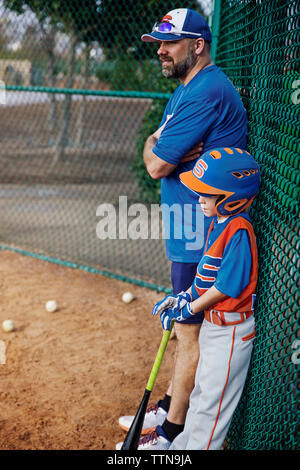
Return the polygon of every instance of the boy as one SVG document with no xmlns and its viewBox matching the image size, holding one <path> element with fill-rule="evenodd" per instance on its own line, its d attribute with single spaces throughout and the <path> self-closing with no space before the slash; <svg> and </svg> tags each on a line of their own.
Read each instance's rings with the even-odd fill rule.
<svg viewBox="0 0 300 470">
<path fill-rule="evenodd" d="M 256 242 L 253 228 L 246 210 L 252 202 L 259 189 L 260 175 L 259 166 L 248 152 L 235 148 L 220 148 L 207 152 L 198 160 L 193 170 L 180 174 L 181 183 L 199 195 L 199 201 L 205 215 L 213 218 L 207 237 L 204 254 L 198 265 L 197 272 L 192 286 L 186 291 L 174 296 L 168 296 L 154 306 L 152 314 L 159 314 L 164 329 L 169 329 L 173 320 L 182 321 L 204 310 L 205 318 L 199 334 L 200 356 L 193 391 L 191 395 L 184 430 L 170 444 L 159 425 L 155 431 L 161 441 L 165 438 L 164 449 L 177 450 L 214 450 L 221 449 L 233 415 L 242 393 L 250 361 L 255 333 L 255 324 L 253 315 L 258 267 Z M 151 450 L 147 444 L 147 436 L 140 441 L 139 450 Z"/>
</svg>

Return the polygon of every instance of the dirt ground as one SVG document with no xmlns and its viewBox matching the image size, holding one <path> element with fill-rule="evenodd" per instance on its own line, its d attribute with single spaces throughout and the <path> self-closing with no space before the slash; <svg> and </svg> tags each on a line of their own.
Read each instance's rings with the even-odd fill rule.
<svg viewBox="0 0 300 470">
<path fill-rule="evenodd" d="M 159 318 L 151 316 L 152 307 L 164 294 L 80 270 L 65 267 L 6 251 L 0 251 L 0 323 L 9 318 L 14 321 L 15 330 L 8 333 L 0 329 L 0 341 L 4 342 L 5 359 L 0 366 L 0 450 L 85 450 L 113 450 L 117 442 L 124 439 L 125 433 L 118 425 L 118 417 L 123 414 L 134 414 L 141 400 L 162 334 Z M 176 338 L 169 342 L 150 401 L 156 401 L 165 393 L 170 377 Z M 45 301 L 55 299 L 60 307 L 53 314 L 45 311 Z M 121 301 L 122 293 L 129 290 L 135 294 L 135 300 L 128 306 Z"/>
</svg>

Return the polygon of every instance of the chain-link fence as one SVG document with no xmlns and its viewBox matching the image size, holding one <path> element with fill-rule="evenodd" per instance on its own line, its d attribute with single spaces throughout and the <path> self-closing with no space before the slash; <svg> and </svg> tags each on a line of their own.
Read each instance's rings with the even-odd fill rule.
<svg viewBox="0 0 300 470">
<path fill-rule="evenodd" d="M 137 144 L 141 130 L 148 133 L 149 121 L 143 119 L 147 113 L 159 122 L 163 106 L 176 85 L 162 77 L 154 46 L 142 42 L 140 38 L 166 11 L 175 7 L 175 1 L 119 1 L 113 0 L 81 2 L 77 1 L 44 2 L 3 0 L 1 4 L 0 38 L 0 79 L 5 88 L 2 92 L 0 169 L 1 193 L 0 206 L 2 226 L 0 240 L 3 247 L 9 247 L 50 260 L 76 266 L 163 289 L 170 287 L 169 263 L 161 260 L 165 258 L 161 230 L 150 238 L 151 214 L 149 202 L 153 202 L 153 190 L 159 203 L 159 185 L 146 176 Z M 118 226 L 115 234 L 103 223 L 111 217 L 116 217 Z M 185 5 L 199 9 L 198 1 L 190 0 Z M 125 210 L 129 213 L 127 220 L 118 216 Z M 134 224 L 148 227 L 142 231 L 138 226 L 132 235 Z M 149 204 L 144 207 L 133 205 L 141 202 Z M 209 1 L 203 2 L 208 14 Z"/>
<path fill-rule="evenodd" d="M 251 214 L 256 233 L 259 252 L 259 267 L 258 303 L 256 310 L 257 337 L 247 386 L 228 435 L 228 447 L 236 449 L 297 449 L 296 431 L 298 394 L 297 370 L 300 341 L 298 337 L 299 239 L 299 105 L 300 101 L 299 48 L 299 3 L 295 1 L 224 1 L 222 3 L 219 28 L 217 63 L 227 73 L 238 89 L 248 113 L 249 123 L 249 150 L 256 158 L 260 165 L 262 173 L 262 183 L 259 196 L 253 205 Z"/>
<path fill-rule="evenodd" d="M 0 212 L 1 216 L 0 247 L 64 264 L 82 268 L 166 291 L 170 288 L 170 277 L 161 230 L 151 232 L 154 226 L 151 202 L 160 202 L 159 185 L 146 177 L 141 158 L 141 146 L 145 139 L 158 125 L 166 101 L 177 84 L 162 78 L 154 47 L 139 40 L 164 13 L 179 5 L 173 1 L 94 0 L 86 2 L 70 1 L 52 2 L 1 0 L 0 5 L 0 193 Z M 217 51 L 216 62 L 230 77 L 243 99 L 249 117 L 249 150 L 257 159 L 263 172 L 260 194 L 251 210 L 257 237 L 260 260 L 260 273 L 256 314 L 257 336 L 251 369 L 246 388 L 227 437 L 227 449 L 293 449 L 297 448 L 296 433 L 298 385 L 296 375 L 300 345 L 297 335 L 299 244 L 299 162 L 298 117 L 300 89 L 299 64 L 299 6 L 296 0 L 228 0 L 211 2 L 191 0 L 184 4 L 205 14 L 212 25 L 214 39 L 212 52 Z"/>
</svg>

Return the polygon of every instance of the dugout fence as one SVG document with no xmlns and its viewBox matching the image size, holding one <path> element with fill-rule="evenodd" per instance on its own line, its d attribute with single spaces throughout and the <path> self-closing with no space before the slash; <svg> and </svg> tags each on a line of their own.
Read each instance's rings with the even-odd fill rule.
<svg viewBox="0 0 300 470">
<path fill-rule="evenodd" d="M 47 2 L 42 9 L 39 2 L 16 2 L 5 0 L 1 2 L 0 41 L 0 248 L 9 250 L 124 280 L 166 292 L 170 290 L 170 269 L 165 253 L 161 225 L 158 232 L 151 233 L 151 204 L 159 202 L 159 186 L 147 178 L 141 162 L 141 143 L 158 125 L 164 105 L 176 85 L 161 77 L 153 46 L 141 45 L 140 38 L 164 12 L 178 6 L 173 2 L 124 1 L 82 2 Z M 213 31 L 212 51 L 216 64 L 224 70 L 237 88 L 248 112 L 249 124 L 249 149 L 261 166 L 262 182 L 260 192 L 251 209 L 259 250 L 260 271 L 256 311 L 257 337 L 247 384 L 227 437 L 226 449 L 297 449 L 298 373 L 300 345 L 298 322 L 299 250 L 299 114 L 300 90 L 299 61 L 299 3 L 295 0 L 209 0 L 201 2 L 189 1 L 184 4 L 208 15 Z"/>
<path fill-rule="evenodd" d="M 256 158 L 260 165 L 262 173 L 262 183 L 260 193 L 251 210 L 251 215 L 255 229 L 259 253 L 259 273 L 258 300 L 255 314 L 257 335 L 251 368 L 246 389 L 228 435 L 228 447 L 236 449 L 297 449 L 298 445 L 296 430 L 299 382 L 297 378 L 298 360 L 299 280 L 299 138 L 299 3 L 295 1 L 247 1 L 239 2 L 222 0 L 219 26 L 219 36 L 216 62 L 229 76 L 239 91 L 248 113 L 249 123 L 249 150 Z"/>
</svg>

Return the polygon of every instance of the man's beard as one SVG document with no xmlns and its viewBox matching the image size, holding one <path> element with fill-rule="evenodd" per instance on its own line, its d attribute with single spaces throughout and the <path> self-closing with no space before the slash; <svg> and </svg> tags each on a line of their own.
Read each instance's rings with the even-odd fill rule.
<svg viewBox="0 0 300 470">
<path fill-rule="evenodd" d="M 194 51 L 192 43 L 189 47 L 187 57 L 183 60 L 175 64 L 171 59 L 169 67 L 162 68 L 162 73 L 164 77 L 169 78 L 184 79 L 187 75 L 190 70 L 194 67 L 197 61 L 197 56 Z"/>
</svg>

